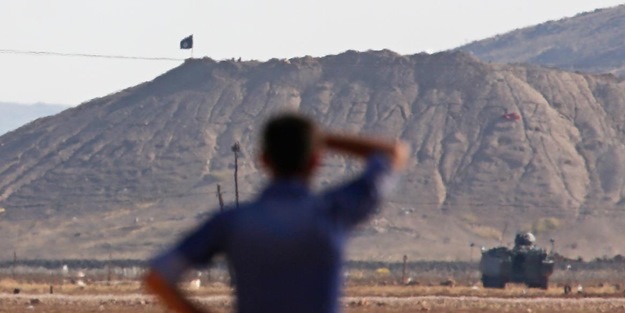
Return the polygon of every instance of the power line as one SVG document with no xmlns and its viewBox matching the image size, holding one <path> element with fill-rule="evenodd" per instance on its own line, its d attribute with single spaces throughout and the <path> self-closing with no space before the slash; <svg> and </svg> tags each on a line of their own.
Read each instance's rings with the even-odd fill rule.
<svg viewBox="0 0 625 313">
<path fill-rule="evenodd" d="M 11 54 L 26 55 L 49 56 L 76 57 L 94 58 L 117 59 L 135 60 L 158 61 L 184 61 L 185 59 L 176 58 L 160 57 L 147 57 L 137 56 L 115 55 L 92 54 L 78 53 L 69 53 L 46 51 L 19 50 L 8 49 L 0 49 L 0 54 Z"/>
<path fill-rule="evenodd" d="M 73 57 L 96 58 L 130 60 L 159 61 L 173 61 L 178 62 L 187 60 L 184 58 L 152 57 L 118 55 L 91 54 L 81 53 L 70 53 L 47 51 L 21 50 L 8 49 L 0 49 L 0 54 L 34 55 L 37 56 L 50 56 Z M 551 69 L 561 71 L 566 73 L 579 75 L 583 78 L 587 73 L 583 73 L 573 72 L 573 68 L 569 70 L 556 67 L 552 67 L 545 65 L 532 64 L 523 67 L 535 67 Z M 368 67 L 371 65 L 365 64 L 347 64 L 351 67 L 359 68 L 364 67 Z M 514 67 L 519 65 L 515 63 L 500 63 L 498 64 Z M 576 82 L 579 80 L 573 79 L 561 79 L 561 81 L 568 82 Z M 456 65 L 456 62 L 440 62 L 441 64 L 450 65 Z M 413 55 L 401 55 L 404 57 L 409 57 Z M 482 63 L 486 63 L 486 61 L 479 61 Z M 280 59 L 284 61 L 288 59 Z M 592 74 L 594 75 L 599 75 L 600 74 Z"/>
</svg>

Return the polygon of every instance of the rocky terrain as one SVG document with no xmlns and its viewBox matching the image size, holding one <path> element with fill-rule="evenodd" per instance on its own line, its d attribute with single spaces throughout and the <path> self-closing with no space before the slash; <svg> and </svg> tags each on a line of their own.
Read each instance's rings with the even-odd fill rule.
<svg viewBox="0 0 625 313">
<path fill-rule="evenodd" d="M 83 104 L 0 137 L 0 206 L 5 209 L 0 221 L 2 258 L 9 259 L 15 249 L 24 258 L 142 258 L 156 251 L 218 207 L 216 188 L 220 183 L 227 204 L 234 201 L 232 144 L 240 141 L 239 178 L 242 199 L 248 199 L 258 192 L 265 178 L 256 161 L 256 141 L 262 121 L 279 110 L 298 110 L 311 115 L 328 128 L 403 139 L 411 144 L 413 155 L 397 189 L 380 214 L 356 233 L 350 252 L 351 259 L 398 260 L 406 253 L 411 259 L 469 259 L 474 252 L 469 243 L 488 246 L 511 243 L 515 230 L 533 230 L 544 247 L 554 237 L 559 252 L 570 257 L 592 257 L 625 253 L 619 234 L 625 223 L 625 140 L 625 91 L 622 80 L 610 75 L 591 75 L 526 65 L 506 65 L 484 62 L 462 51 L 402 56 L 389 51 L 349 52 L 321 58 L 306 57 L 263 62 L 193 59 L 151 81 Z M 341 176 L 357 174 L 360 164 L 339 156 L 327 156 L 314 188 L 322 188 L 338 182 Z"/>
<path fill-rule="evenodd" d="M 601 73 L 610 73 L 620 76 L 625 74 L 625 45 L 622 39 L 625 34 L 625 4 L 611 8 L 599 9 L 592 12 L 582 13 L 570 18 L 547 22 L 538 25 L 516 30 L 487 39 L 474 42 L 458 48 L 459 50 L 473 53 L 484 61 L 508 63 L 527 63 L 536 64 L 574 71 Z"/>
</svg>

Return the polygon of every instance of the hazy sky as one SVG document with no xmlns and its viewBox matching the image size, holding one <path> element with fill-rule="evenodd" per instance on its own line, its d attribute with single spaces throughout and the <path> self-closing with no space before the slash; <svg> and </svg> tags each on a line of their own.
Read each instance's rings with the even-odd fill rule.
<svg viewBox="0 0 625 313">
<path fill-rule="evenodd" d="M 453 48 L 471 41 L 485 38 L 519 28 L 574 15 L 581 12 L 617 5 L 625 1 L 595 0 L 370 0 L 224 0 L 220 1 L 198 0 L 0 0 L 0 50 L 13 50 L 177 58 L 183 59 L 190 56 L 190 52 L 178 49 L 180 39 L 194 33 L 194 57 L 208 56 L 214 59 L 238 58 L 266 60 L 273 57 L 286 58 L 308 55 L 321 56 L 350 50 L 389 49 L 402 54 L 412 54 L 424 51 L 433 52 Z M 0 53 L 0 102 L 42 102 L 75 105 L 152 79 L 162 73 L 181 64 L 181 61 L 154 61 L 27 55 Z"/>
</svg>

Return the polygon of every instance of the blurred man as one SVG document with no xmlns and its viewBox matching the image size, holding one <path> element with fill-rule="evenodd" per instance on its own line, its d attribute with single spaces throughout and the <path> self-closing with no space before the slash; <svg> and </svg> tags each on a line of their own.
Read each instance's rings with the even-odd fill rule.
<svg viewBox="0 0 625 313">
<path fill-rule="evenodd" d="M 236 290 L 236 311 L 242 313 L 264 312 L 330 313 L 339 312 L 338 302 L 341 282 L 341 266 L 345 240 L 349 231 L 375 211 L 388 184 L 390 174 L 404 167 L 408 154 L 407 145 L 398 142 L 377 140 L 355 136 L 324 133 L 310 120 L 299 115 L 285 114 L 273 118 L 266 124 L 262 136 L 262 162 L 271 180 L 259 197 L 237 209 L 230 209 L 215 215 L 170 250 L 152 260 L 149 271 L 145 279 L 149 290 L 159 296 L 166 305 L 177 312 L 206 312 L 188 300 L 177 287 L 177 283 L 186 270 L 207 265 L 216 254 L 224 253 L 233 267 Z M 324 152 L 342 153 L 365 160 L 366 165 L 361 175 L 351 181 L 333 189 L 317 194 L 311 193 L 309 185 Z"/>
</svg>

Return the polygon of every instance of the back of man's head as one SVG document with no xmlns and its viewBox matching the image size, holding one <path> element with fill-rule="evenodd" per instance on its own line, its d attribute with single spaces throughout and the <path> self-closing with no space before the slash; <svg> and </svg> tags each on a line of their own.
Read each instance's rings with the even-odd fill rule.
<svg viewBox="0 0 625 313">
<path fill-rule="evenodd" d="M 269 120 L 265 126 L 262 136 L 262 147 L 264 158 L 276 177 L 291 177 L 306 174 L 309 169 L 311 158 L 318 144 L 318 132 L 315 123 L 306 117 L 292 113 L 288 113 L 279 115 Z"/>
</svg>

